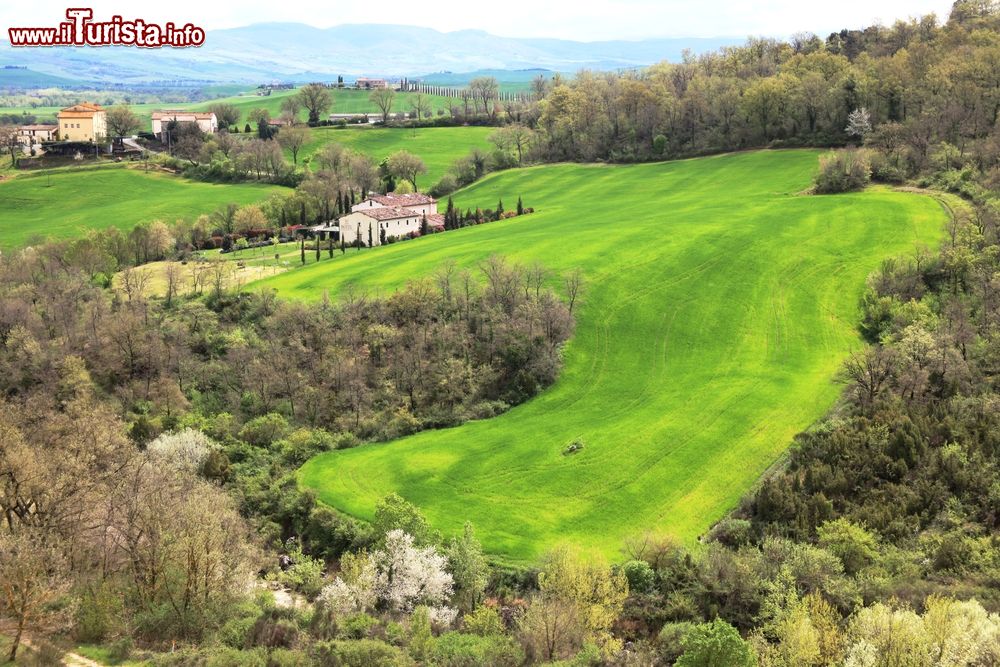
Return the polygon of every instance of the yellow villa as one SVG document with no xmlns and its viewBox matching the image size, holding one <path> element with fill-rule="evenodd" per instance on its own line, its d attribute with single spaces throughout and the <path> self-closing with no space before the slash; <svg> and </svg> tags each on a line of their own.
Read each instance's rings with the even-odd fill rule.
<svg viewBox="0 0 1000 667">
<path fill-rule="evenodd" d="M 58 121 L 58 130 L 59 138 L 64 141 L 77 141 L 94 142 L 96 137 L 103 139 L 107 137 L 106 113 L 103 108 L 96 104 L 82 103 L 61 110 L 57 115 Z"/>
</svg>

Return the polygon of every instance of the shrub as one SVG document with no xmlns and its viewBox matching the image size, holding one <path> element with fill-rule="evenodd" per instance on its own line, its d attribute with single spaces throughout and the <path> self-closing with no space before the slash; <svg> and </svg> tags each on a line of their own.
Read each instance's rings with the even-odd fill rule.
<svg viewBox="0 0 1000 667">
<path fill-rule="evenodd" d="M 832 152 L 820 158 L 820 168 L 815 180 L 815 191 L 820 194 L 827 194 L 854 191 L 864 188 L 869 182 L 871 178 L 871 164 L 867 151 L 849 149 Z"/>
<path fill-rule="evenodd" d="M 714 667 L 722 665 L 729 667 L 754 667 L 757 661 L 749 645 L 742 638 L 736 629 L 720 618 L 715 621 L 698 625 L 686 635 L 682 641 L 684 652 L 674 664 L 678 667 Z"/>
<path fill-rule="evenodd" d="M 504 626 L 499 614 L 495 608 L 485 605 L 480 605 L 477 609 L 463 618 L 462 629 L 467 633 L 482 636 L 500 635 L 504 634 Z"/>
<path fill-rule="evenodd" d="M 320 667 L 369 667 L 376 665 L 383 667 L 403 667 L 410 664 L 406 655 L 398 648 L 381 641 L 365 639 L 354 641 L 335 641 L 318 643 L 314 646 L 313 653 L 314 663 Z"/>
<path fill-rule="evenodd" d="M 653 592 L 656 584 L 656 574 L 647 562 L 640 560 L 633 560 L 625 563 L 622 567 L 622 571 L 627 579 L 629 584 L 629 591 L 635 593 L 649 593 Z"/>
<path fill-rule="evenodd" d="M 291 588 L 301 593 L 310 599 L 315 598 L 323 588 L 323 572 L 324 566 L 322 561 L 303 554 L 300 549 L 291 554 L 293 565 L 279 574 L 279 580 Z"/>
<path fill-rule="evenodd" d="M 664 664 L 673 664 L 683 652 L 682 645 L 684 638 L 690 634 L 696 626 L 690 622 L 677 622 L 675 623 L 668 623 L 663 626 L 656 640 L 657 654 Z"/>
<path fill-rule="evenodd" d="M 372 630 L 378 623 L 377 619 L 363 612 L 358 612 L 345 617 L 339 622 L 338 636 L 343 639 L 352 639 L 357 640 L 369 637 Z"/>
<path fill-rule="evenodd" d="M 430 195 L 439 198 L 447 195 L 458 189 L 459 185 L 457 178 L 452 174 L 448 173 L 441 177 L 437 184 L 432 187 L 429 192 Z"/>
<path fill-rule="evenodd" d="M 240 438 L 253 445 L 260 447 L 267 447 L 287 433 L 289 427 L 286 419 L 281 414 L 270 413 L 253 419 L 245 424 L 240 433 Z"/>
<path fill-rule="evenodd" d="M 444 634 L 435 641 L 431 653 L 431 663 L 443 667 L 476 667 L 480 665 L 490 665 L 494 667 L 516 667 L 524 662 L 524 651 L 512 638 L 504 635 L 481 636 L 456 632 L 450 632 Z"/>
<path fill-rule="evenodd" d="M 312 663 L 307 653 L 295 650 L 278 648 L 271 652 L 268 658 L 267 667 L 309 667 Z"/>
<path fill-rule="evenodd" d="M 654 137 L 653 142 L 653 150 L 655 155 L 660 156 L 664 154 L 666 148 L 667 138 L 663 134 L 659 134 Z"/>
</svg>

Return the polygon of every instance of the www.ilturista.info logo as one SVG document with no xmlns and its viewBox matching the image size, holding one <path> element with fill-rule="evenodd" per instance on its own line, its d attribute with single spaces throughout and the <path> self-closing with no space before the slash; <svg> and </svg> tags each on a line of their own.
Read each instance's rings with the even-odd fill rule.
<svg viewBox="0 0 1000 667">
<path fill-rule="evenodd" d="M 116 14 L 109 22 L 92 22 L 93 12 L 91 8 L 71 8 L 66 10 L 66 16 L 69 21 L 61 22 L 57 27 L 8 28 L 10 45 L 15 47 L 46 46 L 134 46 L 146 48 L 174 47 L 180 48 L 201 46 L 205 40 L 205 30 L 189 23 L 179 26 L 172 22 L 161 25 L 147 22 L 141 19 L 125 20 Z"/>
</svg>

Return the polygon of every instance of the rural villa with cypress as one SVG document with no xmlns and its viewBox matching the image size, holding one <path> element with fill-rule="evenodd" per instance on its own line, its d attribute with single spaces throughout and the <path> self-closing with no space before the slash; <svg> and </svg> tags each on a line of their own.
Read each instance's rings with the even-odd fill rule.
<svg viewBox="0 0 1000 667">
<path fill-rule="evenodd" d="M 444 216 L 437 213 L 437 201 L 431 197 L 422 193 L 400 194 L 391 193 L 384 195 L 372 195 L 352 207 L 352 212 L 341 217 L 336 224 L 327 224 L 314 227 L 313 231 L 321 235 L 332 234 L 347 245 L 359 244 L 370 246 L 377 246 L 397 238 L 421 234 L 426 220 L 427 227 L 436 231 L 444 229 Z"/>
</svg>

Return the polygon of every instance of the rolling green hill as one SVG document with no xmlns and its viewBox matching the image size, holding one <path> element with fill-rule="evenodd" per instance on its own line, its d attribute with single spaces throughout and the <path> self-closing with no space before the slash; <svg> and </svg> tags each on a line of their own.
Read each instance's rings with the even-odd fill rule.
<svg viewBox="0 0 1000 667">
<path fill-rule="evenodd" d="M 264 199 L 270 192 L 285 190 L 276 186 L 253 184 L 220 185 L 191 181 L 167 174 L 152 172 L 146 173 L 138 169 L 114 166 L 54 170 L 49 174 L 23 174 L 0 183 L 0 250 L 21 246 L 38 237 L 69 237 L 90 229 L 113 227 L 128 229 L 141 222 L 157 219 L 168 221 L 209 213 L 227 203 L 245 204 Z"/>
<path fill-rule="evenodd" d="M 858 302 L 867 275 L 885 257 L 913 252 L 918 244 L 935 244 L 947 215 L 933 198 L 881 189 L 840 196 L 800 196 L 817 164 L 815 151 L 746 153 L 679 162 L 628 166 L 548 166 L 495 174 L 459 194 L 460 206 L 489 205 L 502 196 L 509 207 L 521 194 L 536 214 L 385 247 L 287 273 L 263 283 L 286 296 L 315 299 L 352 283 L 367 290 L 387 290 L 428 274 L 449 259 L 469 268 L 495 252 L 520 262 L 540 262 L 560 273 L 581 267 L 586 280 L 575 337 L 565 349 L 565 368 L 556 384 L 540 396 L 496 418 L 380 444 L 320 455 L 301 468 L 300 483 L 316 490 L 323 501 L 359 517 L 371 518 L 377 500 L 394 491 L 420 506 L 435 526 L 453 534 L 471 520 L 487 549 L 514 559 L 529 559 L 562 540 L 614 557 L 626 538 L 649 530 L 674 535 L 689 544 L 726 513 L 800 432 L 828 410 L 841 390 L 833 379 L 845 356 L 862 345 L 856 330 Z M 567 456 L 563 450 L 575 439 L 584 443 L 583 451 Z"/>
<path fill-rule="evenodd" d="M 467 127 L 412 128 L 347 127 L 341 129 L 328 127 L 314 128 L 312 139 L 302 150 L 300 158 L 314 154 L 328 143 L 335 142 L 369 155 L 379 162 L 393 152 L 404 149 L 419 156 L 427 164 L 428 172 L 417 179 L 421 190 L 425 190 L 438 181 L 456 160 L 466 155 L 475 147 L 488 151 L 491 147 L 488 138 L 496 128 L 471 126 Z"/>
</svg>

